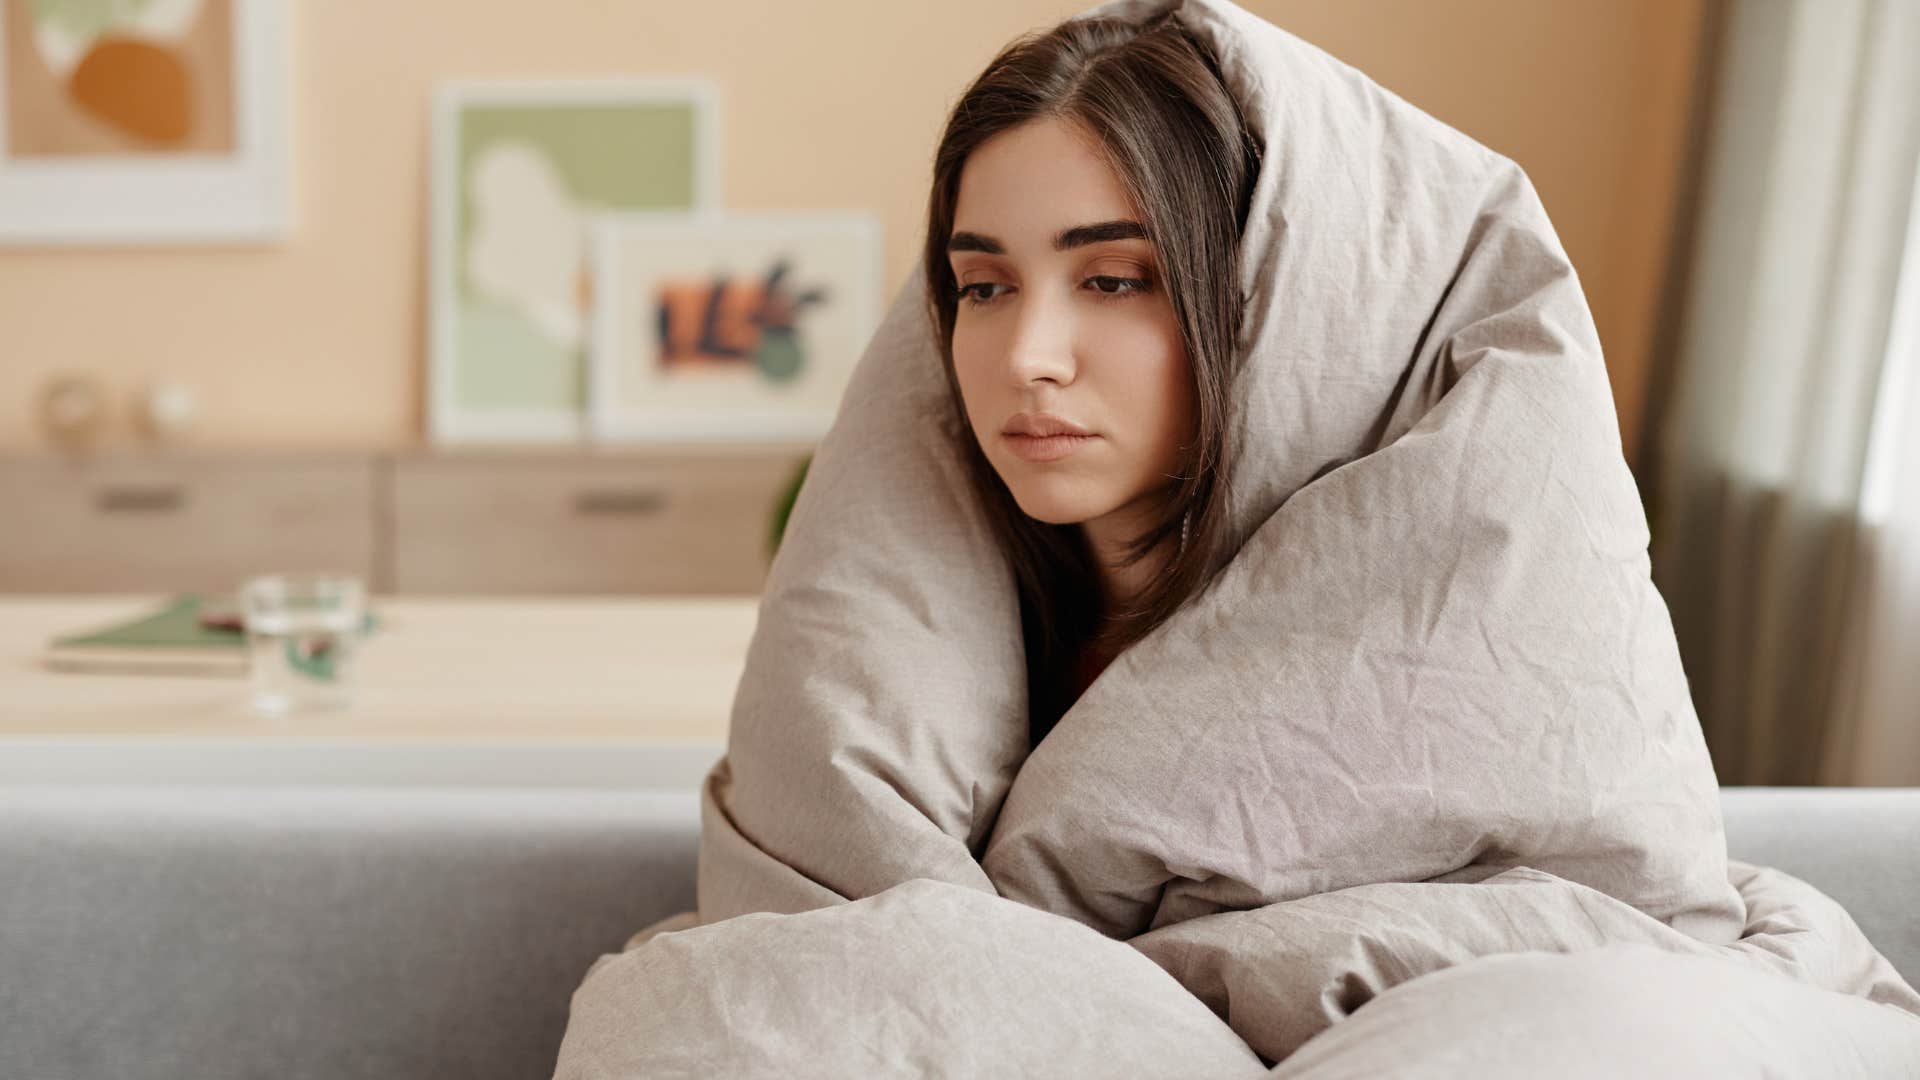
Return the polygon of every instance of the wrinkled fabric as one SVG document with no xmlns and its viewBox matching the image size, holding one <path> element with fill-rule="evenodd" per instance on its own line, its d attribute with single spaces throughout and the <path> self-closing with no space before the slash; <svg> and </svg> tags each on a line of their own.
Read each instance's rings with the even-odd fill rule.
<svg viewBox="0 0 1920 1080">
<path fill-rule="evenodd" d="M 1732 876 L 1748 906 L 1750 920 L 1741 939 L 1723 947 L 1703 943 L 1597 891 L 1527 867 L 1508 869 L 1478 884 L 1388 883 L 1360 886 L 1251 910 L 1204 916 L 1138 937 L 1130 943 L 1171 972 L 1185 988 L 1212 1007 L 1267 1061 L 1285 1060 L 1310 1039 L 1397 986 L 1486 957 L 1522 951 L 1574 955 L 1612 945 L 1646 945 L 1675 955 L 1707 958 L 1834 993 L 1812 999 L 1815 1006 L 1855 998 L 1905 1016 L 1920 1015 L 1920 999 L 1863 938 L 1844 910 L 1806 883 L 1778 871 L 1732 861 Z M 1651 969 L 1635 994 L 1659 999 Z M 1723 1004 L 1694 1001 L 1668 1004 L 1688 1010 Z M 1618 1019 L 1593 1011 L 1601 1028 Z M 1920 1023 L 1910 1023 L 1909 1040 L 1920 1039 Z M 1798 1033 L 1777 1045 L 1800 1046 Z M 1742 974 L 1721 977 L 1744 986 Z"/>
<path fill-rule="evenodd" d="M 562 1074 L 612 1076 L 793 1076 L 852 1077 L 935 1074 L 989 1077 L 1054 1075 L 1057 1063 L 1084 1060 L 1090 1051 L 1135 1075 L 1261 1076 L 1267 1070 L 1224 1021 L 1141 953 L 1090 929 L 982 891 L 917 878 L 866 899 L 794 914 L 757 913 L 658 936 L 648 945 L 597 960 L 575 998 Z M 1071 1010 L 1077 1023 L 1045 1022 Z"/>
<path fill-rule="evenodd" d="M 1212 587 L 1115 660 L 1031 752 L 1017 593 L 966 473 L 919 279 L 908 281 L 860 363 L 789 521 L 735 701 L 728 752 L 703 785 L 698 913 L 642 932 L 582 982 L 559 1063 L 561 1076 L 915 1073 L 1113 1075 L 1143 1041 L 1173 1056 L 1161 1075 L 1230 1075 L 1314 1052 L 1311 1076 L 1378 1073 L 1384 1041 L 1338 1038 L 1357 1011 L 1411 1016 L 1394 1053 L 1492 1057 L 1419 987 L 1470 1019 L 1480 999 L 1509 1010 L 1512 1075 L 1646 1021 L 1716 1012 L 1714 1023 L 1665 1022 L 1660 1038 L 1700 1037 L 1669 1059 L 1612 1043 L 1610 1063 L 1642 1075 L 1808 1059 L 1850 1076 L 1920 1065 L 1920 1000 L 1836 904 L 1802 881 L 1727 859 L 1717 790 L 1664 603 L 1649 578 L 1647 521 L 1623 456 L 1600 346 L 1578 279 L 1524 171 L 1307 43 L 1221 0 L 1186 0 L 1176 16 L 1209 47 L 1264 152 L 1238 273 L 1247 302 L 1230 440 L 1230 557 Z M 1166 5 L 1126 0 L 1094 11 L 1136 17 Z M 1526 989 L 1572 983 L 1587 989 L 1555 1004 Z M 1149 978 L 1118 943 L 1172 978 Z"/>
</svg>

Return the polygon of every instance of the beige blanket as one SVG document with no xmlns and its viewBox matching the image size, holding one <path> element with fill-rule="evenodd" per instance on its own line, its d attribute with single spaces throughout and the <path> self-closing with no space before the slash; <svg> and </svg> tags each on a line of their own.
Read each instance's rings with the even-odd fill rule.
<svg viewBox="0 0 1920 1080">
<path fill-rule="evenodd" d="M 649 929 L 594 965 L 576 994 L 558 1075 L 1193 1075 L 1445 1075 L 1539 1075 L 1920 1075 L 1920 1000 L 1829 898 L 1786 874 L 1727 861 L 1715 783 L 1663 601 L 1649 579 L 1647 523 L 1621 448 L 1600 346 L 1578 279 L 1525 173 L 1325 53 L 1221 0 L 1187 0 L 1178 16 L 1211 46 L 1266 151 L 1238 274 L 1249 299 L 1230 463 L 1235 554 L 1213 588 L 1117 660 L 1029 755 L 1020 627 L 1012 578 L 968 489 L 918 280 L 908 282 L 861 362 L 801 495 L 769 584 L 733 714 L 729 753 L 704 785 L 698 914 Z"/>
</svg>

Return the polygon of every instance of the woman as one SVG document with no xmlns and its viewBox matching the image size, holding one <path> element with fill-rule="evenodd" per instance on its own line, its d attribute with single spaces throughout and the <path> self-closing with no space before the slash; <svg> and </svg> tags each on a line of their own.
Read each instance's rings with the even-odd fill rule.
<svg viewBox="0 0 1920 1080">
<path fill-rule="evenodd" d="M 946 371 L 970 439 L 962 450 L 1016 575 L 1023 617 L 1033 741 L 1037 743 L 1114 655 L 1150 632 L 1203 585 L 1221 554 L 1225 490 L 1220 478 L 1241 302 L 1234 271 L 1259 153 L 1204 49 L 1168 12 L 1137 24 L 1115 18 L 1079 19 L 1008 47 L 955 106 L 935 158 L 923 268 Z"/>
<path fill-rule="evenodd" d="M 936 163 L 925 257 L 862 358 L 793 509 L 734 702 L 728 752 L 702 786 L 698 913 L 651 928 L 593 966 L 574 998 L 561 1075 L 1258 1075 L 1299 1051 L 1276 1075 L 1444 1075 L 1449 1061 L 1485 1076 L 1527 1076 L 1572 1062 L 1594 1075 L 1920 1074 L 1920 999 L 1830 898 L 1780 873 L 1727 859 L 1717 791 L 1664 606 L 1648 575 L 1646 521 L 1622 453 L 1600 344 L 1577 276 L 1523 171 L 1315 48 L 1223 0 L 1117 1 L 1001 54 L 956 107 Z"/>
</svg>

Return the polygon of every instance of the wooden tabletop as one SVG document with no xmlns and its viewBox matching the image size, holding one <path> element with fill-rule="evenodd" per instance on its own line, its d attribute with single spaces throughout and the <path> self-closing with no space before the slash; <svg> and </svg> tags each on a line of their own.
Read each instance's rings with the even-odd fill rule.
<svg viewBox="0 0 1920 1080">
<path fill-rule="evenodd" d="M 0 737 L 219 736 L 229 739 L 478 740 L 652 740 L 724 744 L 729 710 L 756 620 L 757 597 L 428 598 L 375 596 L 370 603 L 381 625 L 361 644 L 356 702 L 346 709 L 262 719 L 248 709 L 244 677 L 78 673 L 48 670 L 38 656 L 52 637 L 90 630 L 153 609 L 161 596 L 0 596 Z"/>
</svg>

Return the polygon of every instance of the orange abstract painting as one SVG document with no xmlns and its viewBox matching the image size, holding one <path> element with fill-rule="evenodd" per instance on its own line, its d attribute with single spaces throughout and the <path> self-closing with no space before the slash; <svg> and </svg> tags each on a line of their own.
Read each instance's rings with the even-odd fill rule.
<svg viewBox="0 0 1920 1080">
<path fill-rule="evenodd" d="M 5 97 L 6 156 L 18 159 L 137 154 L 231 154 L 235 148 L 233 0 L 138 0 L 117 4 L 90 3 L 85 0 L 1 0 L 5 46 L 0 56 L 0 91 Z"/>
</svg>

